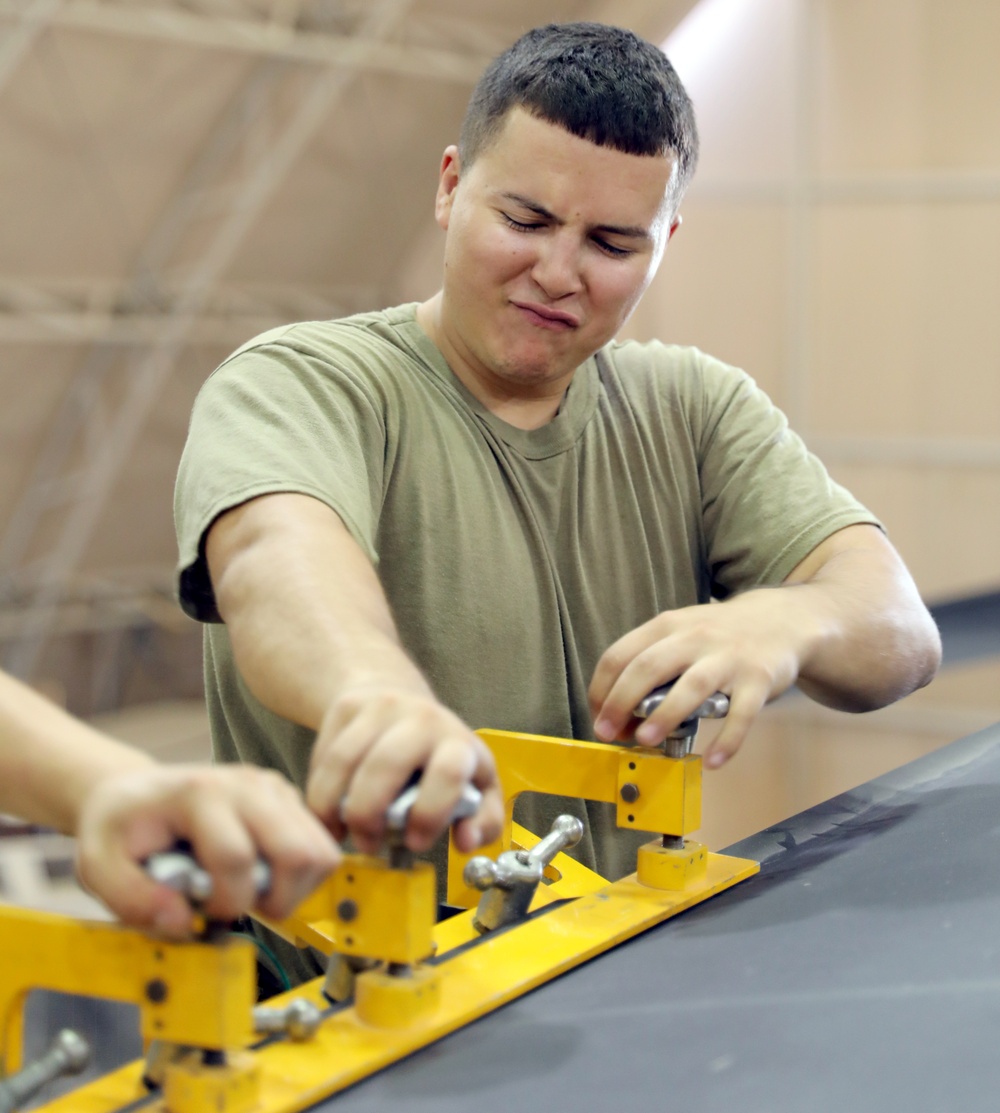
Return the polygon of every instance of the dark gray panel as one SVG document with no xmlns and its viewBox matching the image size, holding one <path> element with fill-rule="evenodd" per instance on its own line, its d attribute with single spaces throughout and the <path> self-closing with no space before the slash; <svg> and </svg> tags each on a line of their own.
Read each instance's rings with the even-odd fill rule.
<svg viewBox="0 0 1000 1113">
<path fill-rule="evenodd" d="M 689 1113 L 995 1112 L 1000 1079 L 996 1048 L 1000 1039 L 1000 724 L 860 787 L 732 847 L 733 853 L 762 860 L 762 874 L 570 973 L 343 1094 L 313 1106 L 324 1113 L 394 1109 L 411 1113 L 493 1113 L 676 1110 Z M 43 1026 L 51 1029 L 69 1019 L 58 1007 Z M 122 1019 L 108 1015 L 101 1026 L 110 1037 Z"/>
<path fill-rule="evenodd" d="M 507 1113 L 514 1110 L 674 1110 L 777 1113 L 997 1109 L 1000 1074 L 996 1050 L 1000 1032 L 1000 732 L 997 726 L 797 817 L 732 849 L 766 858 L 761 875 L 579 969 L 315 1109 Z"/>
</svg>

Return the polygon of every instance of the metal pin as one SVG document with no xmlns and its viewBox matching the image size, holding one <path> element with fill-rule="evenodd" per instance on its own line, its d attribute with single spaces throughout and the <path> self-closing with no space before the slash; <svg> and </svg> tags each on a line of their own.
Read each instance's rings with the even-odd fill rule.
<svg viewBox="0 0 1000 1113">
<path fill-rule="evenodd" d="M 73 1030 L 65 1029 L 59 1032 L 48 1051 L 38 1059 L 4 1080 L 0 1081 L 0 1113 L 13 1113 L 51 1081 L 64 1075 L 79 1074 L 89 1064 L 91 1054 L 90 1047 L 86 1040 Z"/>
<path fill-rule="evenodd" d="M 303 998 L 295 998 L 284 1008 L 261 1006 L 254 1007 L 252 1017 L 255 1031 L 262 1034 L 285 1033 L 292 1041 L 301 1042 L 309 1039 L 314 1035 L 322 1020 L 321 1012 L 315 1004 Z"/>
</svg>

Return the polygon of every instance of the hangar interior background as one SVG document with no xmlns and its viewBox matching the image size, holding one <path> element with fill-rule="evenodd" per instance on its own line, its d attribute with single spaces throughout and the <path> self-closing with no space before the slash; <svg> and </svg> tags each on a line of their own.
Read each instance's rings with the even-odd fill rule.
<svg viewBox="0 0 1000 1113">
<path fill-rule="evenodd" d="M 659 276 L 628 327 L 628 335 L 694 344 L 752 372 L 838 477 L 879 514 L 931 604 L 977 599 L 965 609 L 993 627 L 974 654 L 953 653 L 935 684 L 891 709 L 858 718 L 829 712 L 793 695 L 768 710 L 738 760 L 706 782 L 705 842 L 716 848 L 1000 718 L 1000 314 L 1000 73 L 994 63 L 1000 8 L 982 0 L 503 0 L 0 0 L 0 588 L 1 664 L 72 710 L 170 761 L 208 754 L 207 727 L 201 705 L 200 633 L 173 602 L 172 482 L 195 392 L 219 359 L 256 332 L 288 320 L 330 317 L 433 293 L 441 242 L 430 212 L 441 150 L 455 137 L 467 95 L 486 61 L 529 27 L 550 20 L 594 19 L 626 25 L 666 47 L 693 94 L 703 135 L 702 162 Z M 7 825 L 1 895 L 54 906 L 71 901 L 65 843 Z"/>
</svg>

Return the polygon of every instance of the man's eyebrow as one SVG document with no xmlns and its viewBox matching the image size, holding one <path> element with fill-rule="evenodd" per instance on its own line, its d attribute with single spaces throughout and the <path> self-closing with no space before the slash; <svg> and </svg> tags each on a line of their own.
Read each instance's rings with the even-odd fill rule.
<svg viewBox="0 0 1000 1113">
<path fill-rule="evenodd" d="M 504 191 L 498 195 L 503 199 L 510 201 L 556 224 L 563 224 L 561 220 L 538 203 L 527 197 L 516 193 Z M 599 232 L 619 236 L 625 238 L 637 239 L 650 242 L 653 238 L 649 230 L 641 226 L 621 226 L 604 224 L 596 226 L 593 230 Z"/>
</svg>

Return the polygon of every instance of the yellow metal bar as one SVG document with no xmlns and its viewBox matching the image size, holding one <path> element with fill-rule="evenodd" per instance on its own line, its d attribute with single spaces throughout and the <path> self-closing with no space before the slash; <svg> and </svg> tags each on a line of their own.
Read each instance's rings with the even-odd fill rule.
<svg viewBox="0 0 1000 1113">
<path fill-rule="evenodd" d="M 699 883 L 674 892 L 641 886 L 633 875 L 596 892 L 568 901 L 509 930 L 492 935 L 440 962 L 440 1001 L 432 1013 L 420 1015 L 407 1028 L 376 1028 L 360 1022 L 353 1007 L 336 1012 L 325 1020 L 312 1040 L 299 1044 L 283 1041 L 262 1048 L 254 1054 L 259 1070 L 259 1093 L 254 1113 L 298 1113 L 382 1068 L 435 1041 L 551 979 L 759 871 L 757 862 L 709 853 L 705 876 Z M 45 1113 L 111 1113 L 135 1097 L 136 1067 L 132 1065 L 44 1106 Z M 319 1003 L 320 978 L 274 1001 L 278 1005 L 294 996 L 309 996 Z M 161 1101 L 143 1108 L 151 1113 L 168 1113 Z"/>
</svg>

